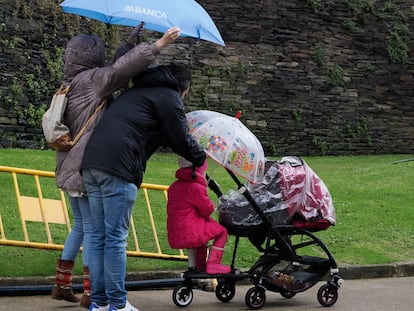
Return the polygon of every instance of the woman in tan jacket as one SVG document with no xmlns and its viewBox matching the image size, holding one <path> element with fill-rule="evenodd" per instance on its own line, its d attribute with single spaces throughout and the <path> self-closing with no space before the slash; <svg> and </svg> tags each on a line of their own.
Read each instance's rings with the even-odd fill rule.
<svg viewBox="0 0 414 311">
<path fill-rule="evenodd" d="M 95 126 L 100 120 L 106 108 L 110 103 L 110 98 L 113 93 L 126 85 L 131 78 L 154 62 L 156 55 L 165 47 L 179 37 L 179 28 L 173 27 L 166 32 L 159 40 L 152 44 L 146 44 L 142 43 L 132 47 L 128 52 L 109 65 L 104 66 L 105 58 L 104 44 L 100 38 L 92 35 L 80 34 L 71 39 L 67 44 L 64 57 L 64 70 L 63 87 L 70 86 L 67 106 L 64 117 L 64 124 L 69 127 L 72 137 L 75 137 L 99 105 L 105 100 L 108 100 L 103 109 L 99 111 L 92 121 L 85 129 L 78 142 L 68 152 L 56 151 L 56 179 L 58 187 L 67 193 L 74 217 L 74 225 L 65 242 L 64 249 L 57 263 L 56 272 L 56 281 L 52 291 L 52 298 L 74 302 L 80 301 L 73 293 L 71 280 L 74 262 L 80 247 L 83 243 L 84 287 L 84 294 L 81 300 L 81 306 L 89 309 L 90 297 L 88 247 L 92 225 L 89 205 L 84 186 L 79 170 L 85 147 Z M 91 310 L 106 310 L 100 308 Z"/>
</svg>

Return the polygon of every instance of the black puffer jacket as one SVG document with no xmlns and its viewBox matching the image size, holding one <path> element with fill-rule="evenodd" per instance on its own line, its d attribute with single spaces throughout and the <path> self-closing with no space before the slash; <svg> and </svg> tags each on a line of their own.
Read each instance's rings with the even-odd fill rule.
<svg viewBox="0 0 414 311">
<path fill-rule="evenodd" d="M 108 109 L 92 134 L 86 148 L 80 169 L 97 169 L 119 177 L 140 186 L 147 161 L 154 152 L 161 146 L 170 147 L 174 152 L 192 162 L 197 166 L 201 166 L 205 160 L 205 153 L 188 132 L 187 122 L 182 101 L 176 80 L 166 66 L 160 66 L 153 68 L 147 69 L 134 79 L 135 86 L 128 90 L 117 98 Z"/>
</svg>

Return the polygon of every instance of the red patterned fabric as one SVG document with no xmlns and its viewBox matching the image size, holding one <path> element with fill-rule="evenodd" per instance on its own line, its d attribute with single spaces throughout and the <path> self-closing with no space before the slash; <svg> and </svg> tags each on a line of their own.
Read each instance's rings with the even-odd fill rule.
<svg viewBox="0 0 414 311">
<path fill-rule="evenodd" d="M 305 222 L 315 222 L 321 220 L 319 225 L 314 225 L 324 227 L 327 221 L 334 226 L 336 222 L 336 218 L 331 196 L 327 188 L 323 182 L 314 172 L 302 159 L 295 157 L 286 157 L 277 163 L 279 173 L 278 180 L 282 193 L 283 199 L 288 207 L 289 214 L 292 216 L 296 214 L 302 217 Z"/>
</svg>

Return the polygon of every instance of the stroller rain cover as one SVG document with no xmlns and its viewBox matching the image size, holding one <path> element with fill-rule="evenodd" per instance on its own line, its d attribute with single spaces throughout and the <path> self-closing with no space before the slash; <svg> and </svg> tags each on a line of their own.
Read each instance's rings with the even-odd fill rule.
<svg viewBox="0 0 414 311">
<path fill-rule="evenodd" d="M 287 156 L 278 161 L 268 161 L 266 165 L 268 168 L 263 179 L 260 183 L 246 185 L 247 189 L 254 199 L 260 209 L 268 219 L 272 225 L 291 224 L 300 227 L 319 229 L 325 229 L 331 225 L 336 225 L 336 218 L 331 196 L 327 188 L 323 182 L 301 158 L 297 157 Z M 218 209 L 220 222 L 225 225 L 234 226 L 243 226 L 248 227 L 261 225 L 264 222 L 244 196 L 244 195 L 234 190 L 230 190 L 227 194 L 223 195 L 219 198 Z"/>
</svg>

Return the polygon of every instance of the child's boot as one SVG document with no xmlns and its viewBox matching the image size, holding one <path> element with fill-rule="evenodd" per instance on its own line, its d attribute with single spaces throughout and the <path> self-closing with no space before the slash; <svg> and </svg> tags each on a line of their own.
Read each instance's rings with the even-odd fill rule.
<svg viewBox="0 0 414 311">
<path fill-rule="evenodd" d="M 74 261 L 70 260 L 64 260 L 58 259 L 56 269 L 56 280 L 51 293 L 51 298 L 59 300 L 64 300 L 70 302 L 76 303 L 81 300 L 77 297 L 75 295 L 72 288 L 72 277 L 73 273 Z"/>
<path fill-rule="evenodd" d="M 83 279 L 83 289 L 84 291 L 82 297 L 81 296 L 80 307 L 82 307 L 88 309 L 89 309 L 91 302 L 91 297 L 90 299 L 91 294 L 90 281 L 90 277 L 89 268 L 86 266 L 84 266 L 83 270 L 84 274 Z"/>
<path fill-rule="evenodd" d="M 205 274 L 206 270 L 207 251 L 207 247 L 208 246 L 204 245 L 199 247 L 196 250 L 196 266 L 198 271 Z M 199 279 L 198 282 L 203 291 L 213 291 L 213 289 L 211 285 L 211 280 L 209 279 Z"/>
<path fill-rule="evenodd" d="M 207 261 L 206 268 L 206 272 L 209 274 L 227 274 L 231 272 L 231 268 L 232 267 L 221 264 L 222 256 L 223 258 L 224 248 L 220 248 L 213 245 L 210 250 L 209 257 Z"/>
</svg>

